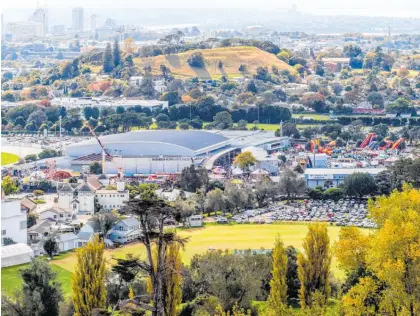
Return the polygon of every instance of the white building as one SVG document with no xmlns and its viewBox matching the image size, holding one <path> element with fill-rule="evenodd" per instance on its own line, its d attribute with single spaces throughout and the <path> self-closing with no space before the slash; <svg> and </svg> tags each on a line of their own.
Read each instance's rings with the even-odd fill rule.
<svg viewBox="0 0 420 316">
<path fill-rule="evenodd" d="M 191 215 L 187 220 L 188 225 L 191 227 L 202 227 L 203 225 L 203 216 L 201 215 Z"/>
<path fill-rule="evenodd" d="M 118 107 L 124 107 L 125 109 L 134 107 L 139 106 L 153 110 L 158 109 L 158 108 L 163 109 L 168 108 L 168 101 L 153 100 L 133 99 L 129 99 L 123 98 L 119 99 L 107 98 L 56 98 L 51 101 L 51 106 L 62 106 L 68 108 L 74 108 L 95 107 L 111 107 L 115 109 Z"/>
<path fill-rule="evenodd" d="M 129 85 L 132 86 L 140 86 L 141 83 L 143 79 L 143 76 L 131 76 L 129 79 Z"/>
<path fill-rule="evenodd" d="M 333 186 L 337 186 L 344 182 L 344 179 L 348 176 L 354 173 L 367 173 L 373 177 L 374 177 L 379 173 L 385 170 L 385 168 L 307 168 L 305 171 L 304 176 L 306 183 L 309 188 L 314 188 L 317 186 L 323 186 L 326 180 L 332 181 Z"/>
<path fill-rule="evenodd" d="M 93 14 L 92 16 L 91 14 L 90 21 L 90 30 L 91 32 L 95 32 L 97 28 L 97 21 L 99 16 L 97 14 Z"/>
<path fill-rule="evenodd" d="M 94 210 L 94 200 L 95 196 L 94 191 L 87 183 L 83 182 L 74 188 L 67 183 L 57 190 L 58 196 L 58 207 L 64 210 L 70 210 L 74 214 L 78 214 L 83 213 L 88 215 L 93 214 Z"/>
<path fill-rule="evenodd" d="M 163 78 L 159 77 L 153 77 L 152 79 L 154 86 L 155 90 L 160 93 L 161 93 L 167 90 L 166 86 L 165 81 Z M 144 77 L 142 76 L 133 76 L 129 78 L 129 85 L 133 87 L 136 86 L 140 86 L 142 82 Z"/>
<path fill-rule="evenodd" d="M 29 19 L 30 22 L 34 22 L 43 24 L 43 31 L 44 33 L 48 33 L 49 28 L 48 21 L 48 9 L 46 8 L 37 8 L 30 18 Z"/>
<path fill-rule="evenodd" d="M 83 31 L 84 29 L 84 9 L 80 7 L 75 7 L 77 8 L 73 8 L 72 13 L 72 30 L 76 32 L 79 31 Z"/>
<path fill-rule="evenodd" d="M 15 42 L 28 40 L 32 40 L 36 37 L 40 37 L 44 36 L 44 26 L 42 23 L 34 22 L 15 22 L 13 23 L 8 23 L 6 29 L 6 33 L 11 35 L 11 40 Z"/>
<path fill-rule="evenodd" d="M 125 189 L 125 182 L 122 180 L 116 182 L 117 188 L 114 190 L 102 189 L 97 187 L 96 189 L 91 185 L 83 180 L 78 184 L 71 184 L 65 183 L 57 190 L 58 196 L 58 205 L 57 212 L 60 208 L 62 213 L 72 214 L 72 216 L 81 214 L 92 215 L 95 210 L 95 197 L 99 205 L 105 210 L 119 209 L 123 206 L 125 202 L 129 200 L 129 191 Z M 105 183 L 110 181 L 103 175 L 104 180 L 100 179 Z M 48 217 L 56 219 L 57 217 Z M 99 181 L 97 186 L 100 186 Z"/>
<path fill-rule="evenodd" d="M 272 155 L 269 155 L 267 151 L 263 148 L 254 146 L 250 146 L 243 149 L 242 148 L 242 152 L 251 152 L 252 154 L 256 159 L 256 163 L 253 169 L 254 170 L 256 170 L 261 169 L 266 171 L 270 174 L 272 174 L 277 175 L 278 171 L 279 161 L 277 157 Z"/>
<path fill-rule="evenodd" d="M 95 196 L 98 202 L 104 210 L 109 210 L 118 209 L 124 206 L 124 203 L 129 200 L 129 191 L 125 189 L 125 185 L 123 181 L 117 183 L 117 190 L 98 190 L 95 192 Z"/>
<path fill-rule="evenodd" d="M 1 237 L 2 245 L 4 245 L 4 239 L 9 238 L 16 243 L 20 243 L 27 244 L 27 218 L 26 209 L 22 210 L 21 206 L 20 199 L 13 199 L 6 197 L 2 193 L 1 210 Z"/>
</svg>

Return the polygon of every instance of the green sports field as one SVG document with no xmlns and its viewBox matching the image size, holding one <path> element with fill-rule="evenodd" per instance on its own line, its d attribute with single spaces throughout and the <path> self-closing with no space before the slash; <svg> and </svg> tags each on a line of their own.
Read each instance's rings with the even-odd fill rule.
<svg viewBox="0 0 420 316">
<path fill-rule="evenodd" d="M 259 248 L 272 249 L 275 238 L 279 233 L 286 246 L 292 245 L 302 251 L 302 240 L 306 235 L 308 227 L 306 224 L 284 223 L 260 225 L 254 224 L 228 225 L 224 226 L 220 225 L 210 225 L 202 228 L 180 229 L 177 233 L 183 237 L 189 237 L 189 241 L 184 249 L 183 260 L 185 264 L 189 263 L 194 254 L 198 254 L 203 253 L 210 249 L 227 249 L 231 251 L 235 249 L 261 249 Z M 71 292 L 70 283 L 70 277 L 76 263 L 76 257 L 75 252 L 69 252 L 56 257 L 51 263 L 54 269 L 57 269 L 59 281 L 63 284 L 63 290 L 67 295 Z M 108 265 L 112 265 L 114 262 L 113 258 L 121 258 L 130 253 L 142 257 L 144 253 L 142 245 L 135 243 L 119 248 L 106 251 L 106 257 Z M 15 289 L 20 286 L 18 271 L 20 267 L 2 268 L 2 292 L 11 293 Z M 340 228 L 335 226 L 329 226 L 328 229 L 330 237 L 331 243 L 337 240 Z M 335 276 L 341 278 L 344 276 L 343 272 L 337 268 L 337 263 L 333 259 L 332 268 Z M 367 233 L 370 231 L 364 228 L 363 232 Z"/>
<path fill-rule="evenodd" d="M 25 264 L 1 269 L 1 289 L 2 293 L 9 295 L 13 295 L 17 291 L 19 291 L 22 285 L 22 280 L 20 275 L 19 270 L 28 266 L 28 264 Z M 56 272 L 58 281 L 60 282 L 64 293 L 67 297 L 71 292 L 71 272 L 61 267 L 51 263 L 52 270 Z"/>
<path fill-rule="evenodd" d="M 19 160 L 19 156 L 9 153 L 1 152 L 1 166 L 6 165 L 17 162 Z"/>
</svg>

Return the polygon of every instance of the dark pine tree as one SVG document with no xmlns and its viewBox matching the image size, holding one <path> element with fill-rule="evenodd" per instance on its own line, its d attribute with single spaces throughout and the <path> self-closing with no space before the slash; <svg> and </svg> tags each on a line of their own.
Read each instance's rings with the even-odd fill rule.
<svg viewBox="0 0 420 316">
<path fill-rule="evenodd" d="M 114 68 L 114 64 L 112 52 L 110 43 L 108 43 L 105 50 L 104 55 L 103 67 L 103 71 L 106 73 L 110 73 L 113 69 Z"/>
<path fill-rule="evenodd" d="M 117 67 L 121 64 L 121 55 L 118 41 L 116 40 L 115 40 L 113 48 L 113 56 L 114 66 Z"/>
</svg>

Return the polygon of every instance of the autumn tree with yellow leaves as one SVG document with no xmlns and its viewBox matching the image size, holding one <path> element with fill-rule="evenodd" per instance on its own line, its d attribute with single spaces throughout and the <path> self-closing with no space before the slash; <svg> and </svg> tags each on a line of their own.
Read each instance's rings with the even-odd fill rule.
<svg viewBox="0 0 420 316">
<path fill-rule="evenodd" d="M 272 256 L 272 278 L 270 282 L 270 292 L 268 300 L 270 309 L 277 315 L 283 315 L 287 306 L 287 282 L 286 278 L 287 274 L 287 265 L 288 259 L 285 247 L 279 235 L 276 238 Z"/>
<path fill-rule="evenodd" d="M 245 151 L 236 156 L 233 162 L 234 165 L 239 167 L 241 169 L 246 171 L 249 170 L 249 167 L 255 165 L 256 161 L 256 159 L 251 152 L 247 151 Z"/>
<path fill-rule="evenodd" d="M 75 270 L 72 277 L 72 299 L 75 311 L 75 316 L 90 316 L 93 309 L 106 307 L 106 288 L 105 281 L 106 271 L 104 255 L 104 243 L 97 234 L 92 241 L 87 243 L 85 246 L 76 250 L 77 262 Z"/>
<path fill-rule="evenodd" d="M 371 218 L 377 223 L 378 229 L 366 239 L 354 228 L 356 239 L 361 240 L 362 244 L 351 240 L 349 234 L 340 234 L 340 238 L 336 246 L 339 263 L 347 272 L 359 265 L 365 265 L 366 273 L 343 297 L 342 302 L 343 310 L 346 315 L 420 315 L 420 191 L 408 185 L 404 185 L 402 191 L 393 191 L 389 197 L 383 196 L 379 197 L 374 201 L 370 201 L 368 208 Z M 351 259 L 350 253 L 355 254 L 358 259 Z"/>
<path fill-rule="evenodd" d="M 331 256 L 330 242 L 326 225 L 324 224 L 317 223 L 309 225 L 309 230 L 303 242 L 304 253 L 299 253 L 298 258 L 298 275 L 301 285 L 299 294 L 301 307 L 305 309 L 310 308 L 316 303 L 318 305 L 325 306 L 330 292 L 329 283 L 330 270 L 332 255 Z"/>
</svg>

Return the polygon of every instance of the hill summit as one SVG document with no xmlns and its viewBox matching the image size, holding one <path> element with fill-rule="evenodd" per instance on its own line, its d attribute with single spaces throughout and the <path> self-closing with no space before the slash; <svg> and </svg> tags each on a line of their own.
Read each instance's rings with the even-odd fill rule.
<svg viewBox="0 0 420 316">
<path fill-rule="evenodd" d="M 201 79 L 218 79 L 223 76 L 230 77 L 241 77 L 246 74 L 255 74 L 258 66 L 267 66 L 270 72 L 273 65 L 277 67 L 279 71 L 284 70 L 294 71 L 292 67 L 280 60 L 274 55 L 255 47 L 245 46 L 240 46 L 236 47 L 228 47 L 208 49 L 198 49 L 176 54 L 165 55 L 161 55 L 153 57 L 135 58 L 135 62 L 138 66 L 143 67 L 147 65 L 151 66 L 153 74 L 160 74 L 160 65 L 164 65 L 169 68 L 172 74 L 181 78 L 197 77 Z M 188 59 L 192 54 L 197 52 L 201 52 L 204 59 L 205 67 L 191 67 L 188 63 Z M 242 72 L 238 70 L 241 65 L 244 65 L 246 70 Z"/>
</svg>

